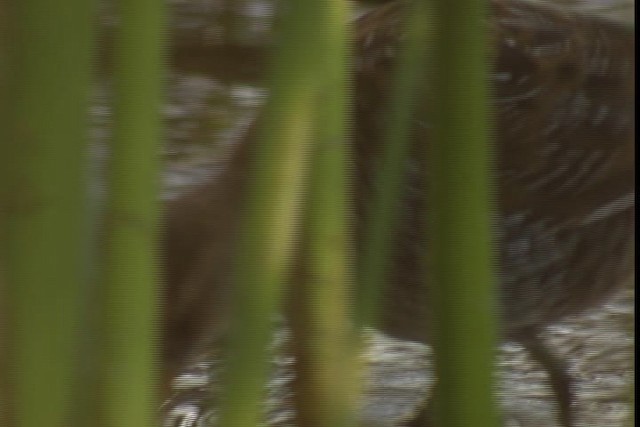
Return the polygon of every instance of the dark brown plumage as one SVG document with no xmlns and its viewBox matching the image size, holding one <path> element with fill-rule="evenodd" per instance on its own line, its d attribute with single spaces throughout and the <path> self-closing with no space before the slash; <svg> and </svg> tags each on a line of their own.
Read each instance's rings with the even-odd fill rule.
<svg viewBox="0 0 640 427">
<path fill-rule="evenodd" d="M 630 277 L 633 267 L 634 199 L 634 40 L 631 32 L 606 21 L 517 1 L 492 1 L 490 23 L 495 49 L 494 87 L 498 161 L 497 176 L 500 215 L 499 229 L 500 292 L 504 339 L 521 342 L 547 370 L 561 405 L 563 424 L 570 425 L 571 386 L 561 363 L 546 351 L 536 335 L 547 324 L 597 304 Z M 363 17 L 358 24 L 356 94 L 356 151 L 360 162 L 358 195 L 369 193 L 374 171 L 368 166 L 378 149 L 391 77 L 402 26 L 403 2 L 395 2 Z M 407 168 L 408 190 L 405 194 L 393 265 L 383 311 L 383 331 L 401 339 L 428 342 L 425 327 L 430 307 L 415 302 L 429 300 L 422 282 L 421 264 L 426 246 L 417 236 L 424 235 L 424 204 L 422 182 L 427 169 L 420 155 L 413 155 Z M 428 141 L 428 118 L 421 116 L 415 118 L 414 148 Z M 365 217 L 366 196 L 358 199 L 359 217 Z"/>
<path fill-rule="evenodd" d="M 495 66 L 492 76 L 497 133 L 499 224 L 498 230 L 500 273 L 501 322 L 504 339 L 520 342 L 545 366 L 559 401 L 563 425 L 571 425 L 571 384 L 562 366 L 544 348 L 536 334 L 547 324 L 596 305 L 620 286 L 633 272 L 634 196 L 634 38 L 631 31 L 606 21 L 519 1 L 492 0 L 490 24 L 495 50 Z M 192 355 L 221 334 L 226 316 L 231 257 L 247 161 L 253 137 L 249 134 L 225 168 L 213 181 L 170 204 L 168 216 L 165 351 L 166 372 L 173 374 Z M 355 85 L 355 144 L 357 167 L 355 206 L 357 218 L 364 218 L 374 170 L 392 72 L 402 28 L 404 1 L 387 4 L 357 21 Z M 424 289 L 421 262 L 425 253 L 422 179 L 428 168 L 417 154 L 408 161 L 406 187 L 383 310 L 382 331 L 401 339 L 429 342 L 424 326 L 429 312 L 427 293 Z M 428 117 L 418 114 L 415 119 L 414 149 L 428 142 Z"/>
</svg>

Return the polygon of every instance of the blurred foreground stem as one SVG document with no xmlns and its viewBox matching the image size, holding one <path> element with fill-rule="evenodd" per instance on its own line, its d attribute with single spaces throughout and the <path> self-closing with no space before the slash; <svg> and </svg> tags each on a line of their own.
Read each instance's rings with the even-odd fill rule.
<svg viewBox="0 0 640 427">
<path fill-rule="evenodd" d="M 493 369 L 496 344 L 496 302 L 494 298 L 494 278 L 492 269 L 490 179 L 491 156 L 487 82 L 488 78 L 488 58 L 486 18 L 487 6 L 484 0 L 467 0 L 455 2 L 441 0 L 435 2 L 436 32 L 432 110 L 434 122 L 434 144 L 426 150 L 431 173 L 429 184 L 431 200 L 429 213 L 433 276 L 431 305 L 434 309 L 434 347 L 436 351 L 436 369 L 439 380 L 436 407 L 440 427 L 498 426 L 498 419 L 494 398 Z"/>
</svg>

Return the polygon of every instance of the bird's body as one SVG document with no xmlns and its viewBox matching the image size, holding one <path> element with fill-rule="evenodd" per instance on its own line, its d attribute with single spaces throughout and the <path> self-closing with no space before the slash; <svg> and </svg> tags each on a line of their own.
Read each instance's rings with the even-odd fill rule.
<svg viewBox="0 0 640 427">
<path fill-rule="evenodd" d="M 493 1 L 490 25 L 496 53 L 493 80 L 497 162 L 496 173 L 499 214 L 497 231 L 504 334 L 511 338 L 592 306 L 630 276 L 633 266 L 632 249 L 634 229 L 634 41 L 631 33 L 609 22 L 514 1 Z M 358 26 L 357 50 L 355 143 L 357 160 L 365 159 L 359 168 L 358 194 L 369 193 L 375 171 L 370 166 L 380 140 L 395 59 L 401 33 L 404 2 L 395 2 L 363 17 Z M 429 298 L 415 298 L 423 289 L 424 274 L 420 270 L 427 246 L 419 237 L 425 235 L 423 184 L 428 168 L 421 155 L 412 155 L 407 165 L 407 185 L 397 238 L 396 261 L 391 276 L 383 329 L 392 336 L 417 341 L 425 341 L 423 324 L 415 318 L 427 319 L 429 308 L 414 304 Z M 415 120 L 413 143 L 415 154 L 428 140 L 428 118 L 418 116 Z M 358 199 L 358 217 L 366 217 L 366 196 Z"/>
<path fill-rule="evenodd" d="M 552 322 L 598 304 L 622 284 L 633 272 L 634 198 L 634 34 L 610 22 L 514 0 L 492 0 L 490 21 L 495 66 L 492 75 L 496 133 L 498 218 L 497 225 L 501 326 L 504 339 L 522 342 L 532 353 L 545 352 L 536 336 L 540 329 Z M 251 130 L 217 178 L 169 204 L 166 248 L 167 278 L 164 355 L 167 373 L 173 374 L 196 353 L 221 334 L 227 315 L 232 260 L 241 200 L 253 137 Z M 356 177 L 354 203 L 357 243 L 362 243 L 363 226 L 371 190 L 393 70 L 401 37 L 405 2 L 394 2 L 360 18 L 356 23 L 354 130 Z M 428 141 L 428 118 L 418 112 L 412 137 L 413 154 L 407 162 L 406 184 L 382 312 L 381 331 L 397 338 L 429 343 L 426 325 L 430 310 L 422 265 L 427 250 L 423 182 L 428 169 L 418 152 Z M 563 370 L 546 365 L 562 405 L 570 405 Z M 570 415 L 565 414 L 562 422 L 570 424 Z"/>
</svg>

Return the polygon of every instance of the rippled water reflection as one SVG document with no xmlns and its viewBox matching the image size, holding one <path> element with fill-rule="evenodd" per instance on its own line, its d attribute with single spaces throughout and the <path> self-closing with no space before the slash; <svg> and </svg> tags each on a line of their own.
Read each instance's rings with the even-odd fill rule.
<svg viewBox="0 0 640 427">
<path fill-rule="evenodd" d="M 603 306 L 550 327 L 545 335 L 550 347 L 569 362 L 571 373 L 576 380 L 577 396 L 576 412 L 578 425 L 594 427 L 623 427 L 627 421 L 630 413 L 629 397 L 633 376 L 633 339 L 634 291 L 626 288 Z M 397 341 L 371 331 L 366 356 L 369 372 L 360 425 L 370 427 L 399 425 L 416 411 L 428 395 L 434 383 L 431 350 L 421 344 Z M 528 427 L 555 426 L 555 402 L 546 381 L 546 373 L 530 359 L 528 355 L 518 344 L 504 344 L 500 348 L 497 364 L 499 394 L 505 419 L 504 427 Z M 215 421 L 215 396 L 220 392 L 218 380 L 221 367 L 219 361 L 197 364 L 175 382 L 176 393 L 167 408 L 166 426 L 207 426 L 206 422 Z M 286 332 L 282 329 L 274 340 L 273 374 L 268 385 L 267 414 L 268 424 L 274 426 L 294 426 L 289 387 L 293 375 L 292 360 L 281 351 L 287 338 Z"/>
</svg>

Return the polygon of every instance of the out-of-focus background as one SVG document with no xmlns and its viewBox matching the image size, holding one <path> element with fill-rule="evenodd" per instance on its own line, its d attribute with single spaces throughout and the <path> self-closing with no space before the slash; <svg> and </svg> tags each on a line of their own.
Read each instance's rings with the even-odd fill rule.
<svg viewBox="0 0 640 427">
<path fill-rule="evenodd" d="M 277 0 L 168 0 L 166 92 L 161 108 L 163 140 L 159 141 L 155 103 L 160 85 L 158 30 L 162 27 L 161 11 L 137 10 L 138 16 L 126 7 L 143 3 L 100 0 L 97 16 L 96 51 L 90 43 L 94 12 L 80 0 L 68 9 L 55 5 L 45 10 L 43 0 L 16 2 L 0 0 L 0 164 L 0 261 L 0 425 L 91 425 L 87 418 L 110 412 L 95 425 L 122 425 L 116 421 L 125 407 L 145 421 L 127 419 L 129 426 L 154 425 L 156 411 L 151 361 L 158 352 L 151 345 L 156 337 L 155 297 L 160 291 L 160 268 L 154 247 L 160 210 L 154 195 L 156 149 L 162 151 L 162 201 L 170 200 L 216 174 L 228 154 L 260 113 L 268 97 L 266 73 L 275 43 L 273 29 Z M 631 283 L 602 306 L 546 328 L 545 341 L 568 365 L 577 385 L 577 425 L 611 427 L 628 425 L 633 378 L 634 292 Z M 399 426 L 423 406 L 434 384 L 431 348 L 423 345 L 398 341 L 369 330 L 365 359 L 368 372 L 360 416 L 362 426 Z M 505 426 L 555 426 L 556 404 L 545 373 L 518 344 L 502 344 L 496 361 Z M 212 349 L 174 378 L 172 392 L 160 410 L 163 427 L 191 427 L 215 425 L 221 392 L 221 356 Z M 267 423 L 273 426 L 293 426 L 292 392 L 293 362 L 286 349 L 290 334 L 282 323 L 273 337 L 272 371 L 267 387 Z M 542 2 L 634 26 L 634 4 L 629 0 L 560 0 Z M 84 164 L 86 89 L 90 88 L 90 166 Z M 148 13 L 150 17 L 147 50 L 127 49 L 143 37 L 136 31 Z M 353 1 L 352 20 L 387 1 Z M 89 170 L 89 210 L 83 195 Z M 117 38 L 126 26 L 129 38 Z M 94 70 L 90 70 L 90 52 L 94 53 Z M 137 65 L 122 72 L 126 61 Z M 60 27 L 70 19 L 69 32 Z M 128 26 L 118 20 L 126 14 Z"/>
<path fill-rule="evenodd" d="M 267 95 L 263 85 L 264 72 L 272 39 L 271 26 L 274 10 L 273 0 L 167 0 L 170 6 L 168 97 L 163 112 L 167 128 L 165 149 L 164 198 L 171 198 L 213 174 L 226 149 L 240 137 L 259 111 Z M 566 357 L 578 387 L 578 424 L 586 426 L 616 427 L 624 425 L 629 413 L 628 398 L 633 376 L 633 315 L 634 295 L 630 286 L 602 307 L 548 328 L 546 336 L 552 348 Z M 426 346 L 392 340 L 372 331 L 367 359 L 371 370 L 363 404 L 362 419 L 365 426 L 393 426 L 410 416 L 423 402 L 424 392 L 433 385 L 430 350 Z M 503 344 L 498 359 L 502 403 L 508 426 L 534 427 L 555 425 L 553 397 L 545 382 L 546 375 L 518 345 Z M 209 391 L 216 389 L 218 363 L 215 354 L 203 355 L 203 363 L 195 365 L 175 381 L 174 395 L 163 407 L 165 426 L 187 427 L 204 425 L 216 417 L 216 404 Z M 98 165 L 106 152 L 105 142 L 110 132 L 110 63 L 100 55 L 99 83 L 96 87 L 91 108 L 93 149 Z M 269 384 L 269 424 L 276 426 L 291 425 L 290 385 L 292 373 L 290 359 L 276 350 L 273 361 L 274 371 Z M 630 0 L 556 0 L 556 4 L 633 25 L 634 5 Z M 117 20 L 108 2 L 103 1 L 100 12 L 102 42 L 109 47 L 111 31 Z M 383 1 L 366 3 L 354 2 L 355 15 L 364 13 Z M 275 349 L 281 348 L 288 337 L 286 331 L 282 330 L 274 340 Z"/>
</svg>

